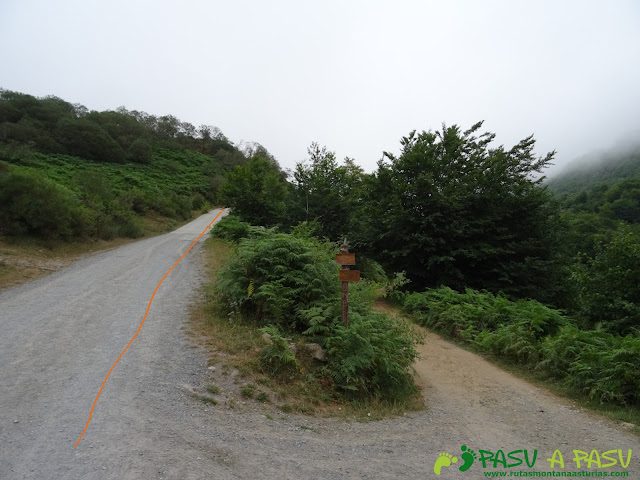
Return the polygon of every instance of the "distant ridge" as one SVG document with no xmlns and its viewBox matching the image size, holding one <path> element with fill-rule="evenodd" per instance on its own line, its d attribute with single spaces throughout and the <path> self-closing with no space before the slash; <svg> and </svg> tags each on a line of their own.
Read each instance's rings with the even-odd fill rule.
<svg viewBox="0 0 640 480">
<path fill-rule="evenodd" d="M 545 183 L 554 193 L 572 195 L 599 184 L 612 185 L 621 181 L 634 178 L 640 178 L 640 141 L 634 145 L 630 145 L 623 149 L 616 151 L 593 153 L 579 158 L 570 163 L 564 170 L 548 179 Z"/>
</svg>

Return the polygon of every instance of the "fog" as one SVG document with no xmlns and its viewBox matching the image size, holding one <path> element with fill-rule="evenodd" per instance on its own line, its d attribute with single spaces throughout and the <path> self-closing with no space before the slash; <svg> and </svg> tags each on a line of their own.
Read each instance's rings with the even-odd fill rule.
<svg viewBox="0 0 640 480">
<path fill-rule="evenodd" d="M 484 129 L 497 133 L 497 143 L 509 146 L 534 133 L 539 156 L 557 149 L 556 168 L 590 152 L 609 149 L 636 137 L 640 127 L 640 3 L 636 1 L 402 1 L 233 1 L 147 1 L 1 0 L 0 5 L 0 87 L 39 96 L 54 95 L 99 111 L 123 106 L 157 115 L 171 114 L 194 124 L 217 125 L 233 142 L 259 141 L 288 169 L 306 157 L 306 149 L 313 140 L 336 152 L 339 159 L 348 156 L 371 172 L 384 151 L 397 152 L 400 138 L 412 130 L 440 129 L 443 122 L 466 127 L 485 119 Z"/>
</svg>

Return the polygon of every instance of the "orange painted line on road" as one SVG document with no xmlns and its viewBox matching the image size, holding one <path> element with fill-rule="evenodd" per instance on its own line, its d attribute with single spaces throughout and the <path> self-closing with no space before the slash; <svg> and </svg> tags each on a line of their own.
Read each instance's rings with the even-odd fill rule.
<svg viewBox="0 0 640 480">
<path fill-rule="evenodd" d="M 107 374 L 93 403 L 87 422 L 83 431 L 74 446 L 74 449 L 83 437 L 90 423 L 94 409 L 105 385 L 114 368 L 121 358 L 138 335 L 147 317 L 152 302 L 160 286 L 171 271 L 175 268 L 202 236 L 213 224 L 226 209 L 222 209 L 216 216 L 212 222 L 206 227 L 192 244 L 166 273 L 156 287 L 151 297 L 145 314 L 135 334 L 119 356 Z"/>
</svg>

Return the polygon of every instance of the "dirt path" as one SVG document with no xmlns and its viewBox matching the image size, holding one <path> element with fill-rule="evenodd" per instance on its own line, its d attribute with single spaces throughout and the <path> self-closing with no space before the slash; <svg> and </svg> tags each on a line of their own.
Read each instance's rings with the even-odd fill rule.
<svg viewBox="0 0 640 480">
<path fill-rule="evenodd" d="M 421 358 L 416 367 L 429 409 L 429 419 L 460 428 L 462 442 L 480 448 L 484 445 L 487 450 L 499 448 L 515 450 L 519 448 L 537 448 L 541 453 L 550 454 L 556 449 L 569 452 L 573 449 L 603 451 L 618 448 L 632 448 L 635 452 L 639 445 L 638 438 L 626 432 L 629 426 L 616 423 L 579 409 L 568 400 L 561 398 L 511 375 L 478 356 L 446 341 L 436 334 L 428 331 L 425 344 L 419 347 Z"/>
<path fill-rule="evenodd" d="M 634 455 L 640 454 L 640 441 L 622 427 L 572 408 L 570 404 L 499 370 L 478 357 L 429 334 L 417 366 L 429 410 L 382 421 L 362 423 L 285 414 L 270 406 L 251 401 L 236 406 L 204 404 L 190 393 L 204 390 L 215 374 L 207 368 L 207 352 L 187 337 L 188 307 L 204 278 L 194 249 L 171 274 L 157 294 L 143 330 L 106 384 L 89 429 L 77 448 L 73 448 L 103 377 L 138 325 L 156 283 L 217 212 L 213 212 L 176 231 L 89 257 L 45 278 L 0 292 L 0 479 L 287 479 L 313 479 L 484 478 L 479 460 L 465 473 L 458 472 L 458 464 L 444 469 L 438 478 L 432 468 L 442 451 L 460 457 L 462 444 L 474 450 L 539 450 L 535 470 L 548 470 L 547 459 L 555 449 L 561 449 L 568 464 L 573 450 L 634 449 Z M 628 469 L 634 479 L 640 474 L 640 464 L 634 456 Z"/>
</svg>

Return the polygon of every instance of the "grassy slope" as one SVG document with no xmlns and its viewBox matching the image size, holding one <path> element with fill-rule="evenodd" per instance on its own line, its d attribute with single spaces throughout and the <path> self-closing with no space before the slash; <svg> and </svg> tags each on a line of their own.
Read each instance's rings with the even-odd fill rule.
<svg viewBox="0 0 640 480">
<path fill-rule="evenodd" d="M 163 192 L 174 192 L 178 194 L 190 195 L 194 191 L 204 192 L 208 189 L 207 178 L 202 173 L 203 167 L 211 164 L 212 158 L 192 151 L 174 152 L 164 149 L 154 149 L 152 162 L 148 164 L 130 163 L 121 164 L 92 162 L 76 157 L 58 154 L 50 154 L 34 153 L 23 158 L 11 158 L 11 163 L 15 168 L 22 169 L 29 168 L 38 170 L 46 174 L 48 178 L 73 190 L 77 187 L 75 176 L 81 171 L 88 171 L 107 179 L 112 186 L 115 194 L 134 188 L 138 188 L 148 194 L 157 194 Z M 224 174 L 220 168 L 219 174 Z"/>
</svg>

